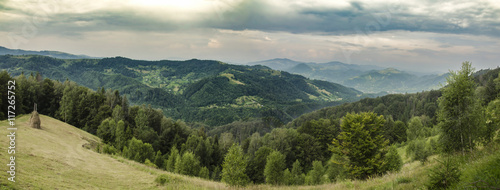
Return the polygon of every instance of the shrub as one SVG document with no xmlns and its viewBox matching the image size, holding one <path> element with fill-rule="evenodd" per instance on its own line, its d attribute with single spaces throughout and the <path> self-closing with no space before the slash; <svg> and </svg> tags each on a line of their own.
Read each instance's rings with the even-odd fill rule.
<svg viewBox="0 0 500 190">
<path fill-rule="evenodd" d="M 467 176 L 461 184 L 467 188 L 472 187 L 478 189 L 494 189 L 500 187 L 500 154 L 496 152 L 496 154 L 488 158 L 483 162 L 482 161 L 474 167 L 473 171 L 470 173 L 464 173 L 464 176 Z"/>
<path fill-rule="evenodd" d="M 409 155 L 412 159 L 413 160 L 417 160 L 422 162 L 423 163 L 427 162 L 428 157 L 432 154 L 432 151 L 425 141 L 425 139 L 415 139 L 417 140 L 410 141 L 406 150 L 407 155 Z"/>
<path fill-rule="evenodd" d="M 449 158 L 448 158 L 441 161 L 438 160 L 439 164 L 437 166 L 430 170 L 429 178 L 429 182 L 427 185 L 428 189 L 446 189 L 459 182 L 461 174 L 459 170 L 458 165 L 455 163 Z"/>
<path fill-rule="evenodd" d="M 160 185 L 163 185 L 170 182 L 171 180 L 169 176 L 165 174 L 162 174 L 156 177 L 158 178 L 154 179 L 156 180 L 154 181 Z"/>
<path fill-rule="evenodd" d="M 205 167 L 202 167 L 199 173 L 199 177 L 206 179 L 209 179 L 209 172 L 208 168 L 204 166 Z"/>
<path fill-rule="evenodd" d="M 397 151 L 396 147 L 395 146 L 391 146 L 389 149 L 389 150 L 385 157 L 385 164 L 383 168 L 384 171 L 398 171 L 402 168 L 403 164 L 403 162 L 400 156 Z"/>
<path fill-rule="evenodd" d="M 144 163 L 145 165 L 150 167 L 157 168 L 157 166 L 148 159 L 146 159 Z"/>
<path fill-rule="evenodd" d="M 104 144 L 102 147 L 102 153 L 109 154 L 111 154 L 112 155 L 117 153 L 119 151 L 113 146 L 111 146 L 107 144 Z"/>
</svg>

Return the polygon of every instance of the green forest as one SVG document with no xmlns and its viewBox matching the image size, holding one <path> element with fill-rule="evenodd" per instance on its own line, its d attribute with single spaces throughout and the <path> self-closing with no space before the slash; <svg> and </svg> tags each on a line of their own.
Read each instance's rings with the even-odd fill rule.
<svg viewBox="0 0 500 190">
<path fill-rule="evenodd" d="M 308 79 L 302 76 L 274 70 L 263 66 L 253 66 L 231 65 L 217 61 L 203 60 L 171 61 L 167 60 L 157 61 L 148 61 L 134 60 L 122 57 L 95 59 L 58 59 L 45 56 L 29 55 L 5 55 L 0 57 L 0 69 L 5 69 L 14 76 L 32 73 L 38 73 L 44 78 L 48 78 L 62 82 L 69 80 L 96 91 L 100 88 L 118 90 L 121 95 L 126 95 L 132 105 L 150 104 L 156 109 L 161 109 L 164 115 L 190 123 L 197 123 L 209 126 L 218 126 L 242 120 L 260 120 L 271 126 L 278 126 L 287 123 L 302 114 L 316 110 L 320 108 L 358 100 L 364 97 L 374 96 L 338 84 L 322 81 Z"/>
<path fill-rule="evenodd" d="M 19 65 L 19 59 L 24 59 L 23 68 L 29 70 L 29 63 L 34 63 L 32 70 L 44 67 L 52 68 L 55 73 L 33 72 L 24 72 L 20 69 L 0 72 L 0 88 L 6 89 L 7 80 L 16 80 L 16 114 L 27 114 L 33 110 L 32 105 L 38 103 L 38 113 L 56 118 L 100 137 L 103 143 L 97 147 L 97 151 L 106 154 L 116 155 L 167 171 L 226 183 L 231 186 L 245 186 L 251 184 L 292 185 L 314 185 L 331 183 L 348 179 L 365 180 L 400 170 L 404 164 L 398 148 L 405 147 L 404 154 L 426 165 L 432 155 L 439 155 L 439 164 L 428 172 L 428 180 L 424 183 L 427 189 L 488 188 L 499 187 L 500 165 L 498 132 L 500 121 L 498 114 L 500 110 L 500 84 L 499 69 L 474 72 L 471 63 L 464 62 L 461 69 L 450 73 L 447 83 L 442 89 L 412 94 L 395 94 L 374 98 L 365 98 L 358 101 L 321 109 L 301 116 L 287 123 L 285 118 L 301 114 L 297 109 L 312 109 L 318 103 L 305 95 L 325 98 L 334 96 L 322 96 L 310 86 L 324 87 L 323 90 L 338 89 L 343 93 L 358 96 L 358 92 L 330 83 L 305 79 L 298 76 L 266 69 L 242 67 L 238 70 L 221 63 L 206 63 L 206 67 L 220 67 L 217 73 L 224 71 L 223 75 L 207 76 L 183 88 L 181 95 L 168 92 L 169 88 L 150 88 L 145 83 L 136 83 L 153 94 L 139 96 L 130 90 L 136 88 L 124 86 L 119 89 L 105 89 L 103 83 L 95 90 L 76 84 L 85 80 L 93 80 L 99 77 L 121 77 L 117 75 L 92 72 L 81 72 L 82 77 L 74 82 L 70 80 L 58 81 L 69 77 L 68 70 L 81 71 L 88 67 L 97 67 L 134 78 L 137 73 L 126 67 L 141 68 L 141 62 L 118 58 L 98 60 L 75 60 L 71 61 L 35 56 L 1 56 L 2 67 L 9 64 L 12 69 Z M 217 109 L 213 112 L 203 112 L 202 106 L 223 106 L 227 102 L 239 99 L 233 103 L 253 101 L 268 102 L 272 105 L 298 106 L 294 111 L 284 111 L 278 107 L 264 110 L 263 122 L 250 118 L 230 119 L 216 127 L 201 123 L 183 121 L 184 117 L 167 117 L 171 112 L 145 105 L 130 105 L 132 99 L 138 103 L 147 102 L 138 98 L 167 98 L 165 106 L 175 110 L 180 105 L 186 105 L 195 114 L 227 114 L 238 111 L 245 115 L 244 109 Z M 275 83 L 283 88 L 275 89 L 264 86 L 260 88 L 238 88 L 239 83 L 258 86 L 261 77 L 271 77 L 265 83 Z M 0 118 L 6 120 L 7 96 L 2 93 Z M 483 156 L 494 155 L 493 159 L 483 162 L 470 170 L 467 166 Z M 217 87 L 232 85 L 231 94 L 218 93 Z M 244 95 L 243 89 L 258 91 L 254 97 Z M 309 92 L 293 94 L 284 98 L 279 96 L 298 90 Z M 178 64 L 200 64 L 205 62 L 192 60 Z M 167 70 L 160 70 L 166 78 L 172 73 Z M 292 104 L 296 99 L 300 99 L 306 104 Z M 195 77 L 196 73 L 190 72 L 186 76 Z M 120 67 L 112 67 L 113 64 L 125 64 Z M 182 73 L 181 65 L 175 71 Z M 249 74 L 240 74 L 246 69 Z M 48 78 L 59 75 L 55 80 Z M 32 59 L 44 59 L 39 62 Z M 185 116 L 193 119 L 197 116 Z M 322 101 L 327 105 L 332 102 Z"/>
</svg>

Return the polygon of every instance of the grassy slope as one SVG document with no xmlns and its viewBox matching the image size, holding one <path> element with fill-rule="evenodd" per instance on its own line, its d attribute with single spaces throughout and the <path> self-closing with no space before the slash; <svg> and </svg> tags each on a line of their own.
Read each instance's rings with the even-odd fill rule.
<svg viewBox="0 0 500 190">
<path fill-rule="evenodd" d="M 19 189 L 233 189 L 220 182 L 209 181 L 198 178 L 183 176 L 148 167 L 141 164 L 118 157 L 97 153 L 83 146 L 93 141 L 98 142 L 99 138 L 55 119 L 41 115 L 42 129 L 33 129 L 28 126 L 29 115 L 25 115 L 15 119 L 18 128 L 16 141 L 17 145 L 16 154 L 16 183 L 8 182 L 6 172 L 9 155 L 7 154 L 8 138 L 7 121 L 0 121 L 0 163 L 4 171 L 0 172 L 0 189 L 10 186 Z M 402 170 L 397 173 L 393 173 L 364 181 L 350 180 L 317 186 L 285 186 L 251 185 L 244 189 L 423 189 L 428 179 L 428 169 L 435 166 L 437 155 L 431 157 L 429 162 L 423 165 L 419 162 L 410 162 L 404 152 L 404 147 L 397 149 L 405 162 Z M 159 186 L 153 181 L 159 174 L 166 174 L 171 178 L 171 182 L 164 186 Z"/>
<path fill-rule="evenodd" d="M 157 175 L 168 172 L 149 168 L 143 165 L 120 158 L 116 158 L 106 155 L 97 153 L 81 146 L 92 141 L 100 141 L 97 137 L 55 119 L 45 116 L 41 116 L 42 130 L 30 128 L 28 124 L 29 116 L 25 115 L 16 119 L 16 123 L 18 128 L 16 141 L 17 145 L 16 154 L 16 182 L 13 186 L 20 189 L 154 189 L 159 188 L 154 181 Z M 224 188 L 225 184 L 184 177 L 167 173 L 178 181 L 161 188 L 174 189 L 217 189 Z M 8 142 L 7 133 L 7 121 L 0 121 L 0 128 L 0 162 L 4 171 L 0 172 L 0 184 L 13 184 L 7 181 L 6 165 L 9 157 L 7 153 Z"/>
</svg>

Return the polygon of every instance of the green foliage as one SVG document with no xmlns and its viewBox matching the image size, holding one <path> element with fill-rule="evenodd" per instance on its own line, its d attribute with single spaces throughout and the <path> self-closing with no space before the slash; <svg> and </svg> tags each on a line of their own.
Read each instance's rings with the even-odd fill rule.
<svg viewBox="0 0 500 190">
<path fill-rule="evenodd" d="M 495 131 L 497 131 L 500 127 L 500 98 L 498 98 L 488 103 L 488 105 L 486 109 L 486 126 L 487 126 L 482 136 L 483 136 L 485 142 L 487 142 L 491 141 L 494 137 Z"/>
<path fill-rule="evenodd" d="M 101 151 L 103 153 L 113 155 L 113 154 L 117 154 L 118 152 L 118 151 L 114 146 L 106 144 L 104 144 L 103 146 L 102 144 Z"/>
<path fill-rule="evenodd" d="M 191 122 L 201 122 L 213 126 L 226 124 L 246 118 L 274 118 L 283 124 L 302 114 L 326 106 L 359 99 L 361 92 L 344 86 L 323 81 L 310 80 L 302 76 L 271 70 L 267 68 L 225 64 L 217 61 L 199 60 L 175 61 L 147 61 L 133 60 L 121 57 L 98 59 L 71 59 L 63 60 L 40 56 L 0 56 L 0 69 L 9 69 L 15 77 L 23 72 L 39 72 L 52 79 L 62 81 L 68 79 L 95 90 L 102 87 L 117 90 L 123 95 L 127 95 L 128 101 L 136 105 L 149 104 L 163 109 L 166 116 Z M 90 105 L 88 99 L 83 102 L 68 100 L 79 95 L 65 97 L 64 104 L 65 108 L 60 112 L 67 116 L 65 121 L 72 123 L 78 121 L 74 116 L 79 114 L 78 110 L 71 111 L 70 107 L 75 108 L 81 103 Z M 113 116 L 116 121 L 120 120 L 128 115 L 115 112 L 116 104 L 125 109 L 120 99 L 116 98 L 115 90 L 110 93 L 106 93 L 106 104 L 110 109 L 108 114 L 105 118 Z M 31 92 L 25 94 L 23 99 L 27 104 L 20 110 L 27 111 L 31 101 L 38 98 L 35 93 L 43 88 L 33 88 Z M 277 114 L 262 113 L 262 107 L 276 110 Z M 90 113 L 94 107 L 82 107 L 83 114 Z M 49 88 L 44 92 L 51 92 Z M 137 137 L 146 142 L 146 139 Z"/>
<path fill-rule="evenodd" d="M 291 128 L 297 128 L 303 125 L 310 120 L 314 120 L 334 118 L 341 118 L 350 113 L 371 112 L 378 104 L 383 103 L 386 107 L 384 114 L 385 116 L 390 117 L 395 121 L 408 122 L 411 117 L 425 115 L 429 117 L 434 125 L 437 117 L 436 113 L 437 107 L 437 100 L 441 95 L 441 91 L 435 90 L 413 94 L 391 94 L 375 98 L 366 98 L 355 102 L 342 104 L 342 105 L 326 108 L 302 115 L 288 124 Z M 399 138 L 404 142 L 407 138 Z M 397 133 L 401 135 L 406 135 L 402 133 Z"/>
<path fill-rule="evenodd" d="M 305 182 L 309 185 L 314 185 L 321 184 L 323 179 L 322 180 L 325 170 L 323 166 L 321 161 L 314 161 L 313 164 L 313 169 L 308 172 L 307 177 L 310 180 L 307 182 Z"/>
<path fill-rule="evenodd" d="M 328 150 L 328 144 L 330 144 L 332 139 L 338 135 L 340 128 L 338 120 L 331 120 L 322 119 L 316 120 L 309 121 L 304 124 L 297 129 L 297 132 L 311 135 L 318 144 L 319 145 L 314 145 L 314 142 L 304 142 L 307 141 L 305 137 L 302 138 L 303 142 L 297 143 L 300 145 L 305 145 L 309 143 L 311 144 L 308 146 L 302 146 L 302 152 L 301 157 L 311 157 L 309 162 L 305 161 L 309 164 L 315 159 L 323 161 L 330 157 L 330 153 Z M 307 160 L 307 158 L 303 158 L 302 160 Z M 316 154 L 321 153 L 318 155 Z"/>
<path fill-rule="evenodd" d="M 347 178 L 346 169 L 344 166 L 347 162 L 345 158 L 346 157 L 342 157 L 336 154 L 333 154 L 328 162 L 327 161 L 326 167 L 327 167 L 325 172 L 330 181 L 337 181 L 342 180 Z"/>
<path fill-rule="evenodd" d="M 446 189 L 453 186 L 455 184 L 459 182 L 461 174 L 457 164 L 458 163 L 454 163 L 451 158 L 447 158 L 441 161 L 438 160 L 439 165 L 430 170 L 429 177 L 429 182 L 427 185 L 428 189 Z"/>
<path fill-rule="evenodd" d="M 424 124 L 423 126 L 422 121 L 420 117 L 412 117 L 409 122 L 408 124 L 408 128 L 406 132 L 408 141 L 411 141 L 418 138 L 423 138 L 426 136 L 425 133 Z"/>
<path fill-rule="evenodd" d="M 472 166 L 474 167 L 470 173 L 464 173 L 464 180 L 460 184 L 465 187 L 470 187 L 478 189 L 494 189 L 500 187 L 500 169 L 499 171 L 500 165 L 500 154 L 497 152 L 492 155 L 485 158 L 485 161 L 481 161 L 476 165 Z"/>
<path fill-rule="evenodd" d="M 100 124 L 97 130 L 97 136 L 101 138 L 102 139 L 104 143 L 109 143 L 114 142 L 116 127 L 116 122 L 113 120 L 115 119 L 107 119 L 103 121 L 102 120 L 101 126 Z"/>
<path fill-rule="evenodd" d="M 254 156 L 249 162 L 247 167 L 246 172 L 251 180 L 255 183 L 264 183 L 265 181 L 264 171 L 266 164 L 267 158 L 270 153 L 274 151 L 273 150 L 267 146 L 262 146 L 256 151 Z"/>
<path fill-rule="evenodd" d="M 192 176 L 198 176 L 199 174 L 200 168 L 201 168 L 199 160 L 197 159 L 193 153 L 188 151 L 183 154 L 180 160 L 176 160 L 175 167 L 175 171 L 180 174 Z"/>
<path fill-rule="evenodd" d="M 177 156 L 179 156 L 179 152 L 175 146 L 171 149 L 171 150 L 166 163 L 166 167 L 165 165 L 167 171 L 173 172 L 175 171 L 176 161 Z"/>
<path fill-rule="evenodd" d="M 155 155 L 153 162 L 158 168 L 164 168 L 163 166 L 164 160 L 162 154 L 160 150 L 158 150 Z"/>
<path fill-rule="evenodd" d="M 283 178 L 283 173 L 286 166 L 285 163 L 285 156 L 278 151 L 274 151 L 269 154 L 269 155 L 266 160 L 266 163 L 264 171 L 264 175 L 266 179 L 266 183 L 276 185 L 282 184 L 284 179 Z"/>
<path fill-rule="evenodd" d="M 124 121 L 120 120 L 119 120 L 116 126 L 116 130 L 114 134 L 115 134 L 115 144 L 118 150 L 121 150 L 126 143 L 128 138 L 126 134 L 125 124 Z"/>
<path fill-rule="evenodd" d="M 155 178 L 155 182 L 162 186 L 170 182 L 171 180 L 171 178 L 166 174 L 162 174 L 160 175 Z"/>
<path fill-rule="evenodd" d="M 395 172 L 400 171 L 403 165 L 403 162 L 401 157 L 397 151 L 396 147 L 393 145 L 394 146 L 390 146 L 388 151 L 384 158 L 385 160 L 385 164 L 383 169 L 381 170 L 386 171 Z"/>
<path fill-rule="evenodd" d="M 394 142 L 401 143 L 407 140 L 407 132 L 406 134 L 407 129 L 406 124 L 404 122 L 400 121 L 395 121 L 394 128 L 394 130 L 392 134 L 395 136 L 394 141 Z"/>
<path fill-rule="evenodd" d="M 426 161 L 427 162 L 429 156 L 432 155 L 432 151 L 430 146 L 426 143 L 426 139 L 415 139 L 417 140 L 410 141 L 408 144 L 406 151 L 407 156 L 409 156 L 413 159 L 411 160 L 417 160 L 421 162 L 422 162 L 423 165 Z"/>
<path fill-rule="evenodd" d="M 242 150 L 240 146 L 236 144 L 233 144 L 226 155 L 222 167 L 222 181 L 232 186 L 245 186 L 249 181 L 248 177 L 245 173 L 246 165 L 247 167 L 247 162 L 245 158 Z"/>
<path fill-rule="evenodd" d="M 209 179 L 209 171 L 207 167 L 203 166 L 200 171 L 198 175 L 200 177 L 205 179 Z"/>
<path fill-rule="evenodd" d="M 145 165 L 150 167 L 157 168 L 159 167 L 156 165 L 148 159 L 146 159 L 144 163 Z"/>
<path fill-rule="evenodd" d="M 154 150 L 151 144 L 147 143 L 144 143 L 140 140 L 138 140 L 134 138 L 133 137 L 130 141 L 129 139 L 127 154 L 124 156 L 135 161 L 142 163 L 147 159 L 152 160 L 154 155 Z"/>
<path fill-rule="evenodd" d="M 477 132 L 483 127 L 480 114 L 480 101 L 474 97 L 474 93 L 476 86 L 472 77 L 473 69 L 469 62 L 463 62 L 461 71 L 453 72 L 452 71 L 448 79 L 448 85 L 442 90 L 443 94 L 439 101 L 439 119 L 441 123 L 440 125 L 442 132 L 440 136 L 440 142 L 445 152 L 451 152 L 460 150 L 464 152 L 466 148 L 472 150 L 475 146 L 475 144 L 480 136 Z"/>
<path fill-rule="evenodd" d="M 294 178 L 291 173 L 289 169 L 287 167 L 283 173 L 283 184 L 286 185 L 293 185 L 295 183 Z"/>
<path fill-rule="evenodd" d="M 388 141 L 383 137 L 381 129 L 385 121 L 383 116 L 378 116 L 372 112 L 365 112 L 358 114 L 348 114 L 342 119 L 341 128 L 342 131 L 337 138 L 333 140 L 333 146 L 332 151 L 336 154 L 347 157 L 348 161 L 345 166 L 351 178 L 361 179 L 365 179 L 372 175 L 383 173 L 383 167 L 385 151 Z"/>
<path fill-rule="evenodd" d="M 304 184 L 305 177 L 299 160 L 296 160 L 293 164 L 291 174 L 292 179 L 293 177 L 292 183 L 289 185 L 300 185 Z"/>
</svg>

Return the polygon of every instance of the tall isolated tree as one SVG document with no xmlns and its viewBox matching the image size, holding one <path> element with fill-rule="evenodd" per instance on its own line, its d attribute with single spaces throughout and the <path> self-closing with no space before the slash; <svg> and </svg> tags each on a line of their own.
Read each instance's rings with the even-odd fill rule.
<svg viewBox="0 0 500 190">
<path fill-rule="evenodd" d="M 464 155 L 465 149 L 473 150 L 475 141 L 478 139 L 478 131 L 480 131 L 480 103 L 474 96 L 476 84 L 472 75 L 474 71 L 470 62 L 463 62 L 461 70 L 457 71 L 451 71 L 447 81 L 448 85 L 442 90 L 442 95 L 439 99 L 439 115 L 438 113 L 441 129 L 440 142 L 445 152 L 461 151 Z"/>
<path fill-rule="evenodd" d="M 332 151 L 336 154 L 347 157 L 348 162 L 344 164 L 351 178 L 362 179 L 366 179 L 371 175 L 383 173 L 382 169 L 384 162 L 383 158 L 386 153 L 386 147 L 389 141 L 384 138 L 382 128 L 385 122 L 384 116 L 378 116 L 372 112 L 363 112 L 358 114 L 350 113 L 343 117 L 341 124 L 341 132 L 336 139 L 333 140 L 333 144 Z"/>
<path fill-rule="evenodd" d="M 245 186 L 249 182 L 249 178 L 245 173 L 246 165 L 247 167 L 247 162 L 244 156 L 242 148 L 238 145 L 234 143 L 229 149 L 225 157 L 222 167 L 222 181 L 232 186 Z"/>
</svg>

